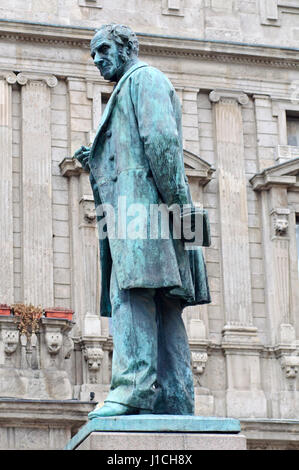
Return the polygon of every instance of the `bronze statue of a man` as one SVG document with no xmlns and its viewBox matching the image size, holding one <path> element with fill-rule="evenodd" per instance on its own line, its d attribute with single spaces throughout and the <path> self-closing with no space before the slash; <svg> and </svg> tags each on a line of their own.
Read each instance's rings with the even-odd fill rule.
<svg viewBox="0 0 299 470">
<path fill-rule="evenodd" d="M 188 340 L 181 314 L 184 307 L 211 302 L 206 271 L 201 248 L 185 250 L 185 239 L 174 235 L 173 225 L 169 216 L 169 237 L 158 230 L 153 234 L 149 219 L 153 207 L 179 207 L 183 219 L 183 208 L 187 205 L 193 207 L 187 180 L 184 172 L 180 102 L 171 83 L 163 73 L 138 59 L 138 41 L 134 32 L 126 26 L 113 24 L 103 26 L 97 31 L 91 42 L 91 55 L 95 65 L 105 79 L 117 83 L 103 114 L 92 148 L 82 147 L 74 155 L 90 173 L 90 180 L 94 195 L 100 240 L 101 280 L 101 316 L 112 316 L 114 349 L 113 354 L 111 388 L 103 406 L 90 413 L 88 418 L 144 413 L 167 414 L 194 414 L 194 393 Z M 124 219 L 132 221 L 132 207 L 140 211 L 134 225 L 138 233 L 131 237 L 123 226 Z M 111 219 L 117 224 L 117 230 L 111 230 Z M 210 242 L 204 237 L 202 245 L 206 245 Z"/>
</svg>

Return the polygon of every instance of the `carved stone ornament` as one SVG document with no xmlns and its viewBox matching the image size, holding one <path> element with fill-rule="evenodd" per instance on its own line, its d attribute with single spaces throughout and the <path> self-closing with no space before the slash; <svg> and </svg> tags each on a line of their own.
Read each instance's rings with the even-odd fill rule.
<svg viewBox="0 0 299 470">
<path fill-rule="evenodd" d="M 274 235 L 279 237 L 286 236 L 288 231 L 289 223 L 288 217 L 290 213 L 290 210 L 286 208 L 279 208 L 271 210 L 271 213 L 273 224 Z"/>
<path fill-rule="evenodd" d="M 96 221 L 96 212 L 93 197 L 92 199 L 84 197 L 83 197 L 80 202 L 82 206 L 84 222 L 91 225 Z"/>
<path fill-rule="evenodd" d="M 281 361 L 281 366 L 282 368 L 285 372 L 286 378 L 291 379 L 295 379 L 297 376 L 299 368 L 299 356 L 284 356 Z"/>
<path fill-rule="evenodd" d="M 199 385 L 200 387 L 200 377 L 204 372 L 208 358 L 208 357 L 207 353 L 203 352 L 193 352 L 192 350 L 192 368 L 194 376 L 195 381 L 195 385 Z"/>
<path fill-rule="evenodd" d="M 2 333 L 2 337 L 4 346 L 4 350 L 7 355 L 11 355 L 12 354 L 16 351 L 19 341 L 19 331 L 17 330 L 3 330 Z"/>
<path fill-rule="evenodd" d="M 93 347 L 89 348 L 85 348 L 84 353 L 84 357 L 87 362 L 88 369 L 89 375 L 88 379 L 89 383 L 95 384 L 98 383 L 98 372 L 99 372 L 104 353 L 102 349 L 98 347 Z"/>
<path fill-rule="evenodd" d="M 286 234 L 288 227 L 289 224 L 287 219 L 285 218 L 275 218 L 274 223 L 274 228 L 275 232 L 278 236 L 282 236 Z"/>
<path fill-rule="evenodd" d="M 86 360 L 88 365 L 88 369 L 91 371 L 98 371 L 101 365 L 101 362 L 103 358 L 103 350 L 100 348 L 86 348 L 84 352 L 85 361 Z"/>
<path fill-rule="evenodd" d="M 59 331 L 53 331 L 51 332 L 46 332 L 45 337 L 47 347 L 50 354 L 51 355 L 56 355 L 60 351 L 62 344 L 62 333 Z"/>
</svg>

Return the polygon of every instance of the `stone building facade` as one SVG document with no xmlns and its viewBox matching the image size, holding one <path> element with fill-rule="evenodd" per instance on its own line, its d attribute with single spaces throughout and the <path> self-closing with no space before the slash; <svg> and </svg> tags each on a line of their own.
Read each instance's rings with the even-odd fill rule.
<svg viewBox="0 0 299 470">
<path fill-rule="evenodd" d="M 28 337 L 20 332 L 9 309 L 0 307 L 0 448 L 60 448 L 85 421 L 95 402 L 103 400 L 109 388 L 113 343 L 108 319 L 99 317 L 99 267 L 94 206 L 87 173 L 71 157 L 76 149 L 91 142 L 113 86 L 102 79 L 90 59 L 89 42 L 97 26 L 112 22 L 127 24 L 138 33 L 141 59 L 163 71 L 173 83 L 182 102 L 185 167 L 195 202 L 208 209 L 211 225 L 212 245 L 205 250 L 212 300 L 210 305 L 185 309 L 184 316 L 192 352 L 197 415 L 239 417 L 250 448 L 298 449 L 299 417 L 299 182 L 299 0 L 137 0 L 112 2 L 108 0 L 14 0 L 7 2 L 0 0 L 0 289 L 0 303 L 10 306 L 17 303 L 39 305 L 44 311 L 38 331 Z"/>
</svg>

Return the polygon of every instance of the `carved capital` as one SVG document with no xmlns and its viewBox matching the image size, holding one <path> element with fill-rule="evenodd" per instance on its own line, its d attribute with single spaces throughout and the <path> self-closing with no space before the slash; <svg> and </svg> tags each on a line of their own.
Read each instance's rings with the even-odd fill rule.
<svg viewBox="0 0 299 470">
<path fill-rule="evenodd" d="M 56 86 L 58 82 L 57 78 L 53 75 L 33 74 L 35 73 L 32 73 L 22 72 L 18 74 L 16 78 L 17 82 L 21 85 L 25 85 L 30 81 L 38 82 L 39 81 L 45 82 L 50 88 L 52 88 Z"/>
<path fill-rule="evenodd" d="M 2 79 L 6 80 L 10 85 L 15 84 L 17 81 L 17 77 L 14 72 L 5 70 L 0 70 L 0 79 Z"/>
<path fill-rule="evenodd" d="M 223 89 L 215 89 L 209 94 L 209 98 L 212 103 L 225 102 L 236 102 L 240 104 L 240 105 L 244 105 L 248 104 L 249 100 L 248 95 L 244 93 L 241 91 L 227 90 Z"/>
</svg>

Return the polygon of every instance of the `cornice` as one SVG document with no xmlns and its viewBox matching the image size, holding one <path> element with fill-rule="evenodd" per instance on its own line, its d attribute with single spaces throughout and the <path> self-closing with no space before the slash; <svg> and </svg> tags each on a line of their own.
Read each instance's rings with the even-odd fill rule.
<svg viewBox="0 0 299 470">
<path fill-rule="evenodd" d="M 183 150 L 184 158 L 184 163 L 186 176 L 191 179 L 195 178 L 199 185 L 204 186 L 209 183 L 213 176 L 213 173 L 217 170 L 210 164 L 197 155 L 188 151 L 185 149 Z"/>
<path fill-rule="evenodd" d="M 253 187 L 253 190 L 258 191 L 268 190 L 274 186 L 278 186 L 298 189 L 297 176 L 299 173 L 299 158 L 296 158 L 289 161 L 273 166 L 269 167 L 265 169 L 260 173 L 256 174 L 249 180 Z"/>
<path fill-rule="evenodd" d="M 188 59 L 196 59 L 226 63 L 230 63 L 295 69 L 299 68 L 299 49 L 284 47 L 279 47 L 261 44 L 251 44 L 223 41 L 219 41 L 191 38 L 178 37 L 154 34 L 137 33 L 140 44 L 140 50 L 142 55 L 173 57 L 182 57 Z M 0 40 L 37 43 L 45 45 L 49 44 L 62 47 L 75 47 L 89 49 L 89 44 L 95 30 L 94 28 L 72 26 L 56 25 L 45 23 L 34 23 L 9 20 L 0 20 Z"/>
</svg>

